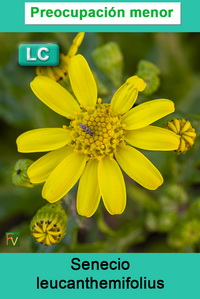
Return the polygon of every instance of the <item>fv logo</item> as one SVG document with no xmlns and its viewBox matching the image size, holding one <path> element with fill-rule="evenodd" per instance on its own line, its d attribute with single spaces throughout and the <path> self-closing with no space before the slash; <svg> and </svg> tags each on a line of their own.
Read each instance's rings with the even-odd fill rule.
<svg viewBox="0 0 200 299">
<path fill-rule="evenodd" d="M 6 232 L 6 246 L 9 247 L 19 247 L 20 245 L 20 233 L 18 232 Z"/>
</svg>

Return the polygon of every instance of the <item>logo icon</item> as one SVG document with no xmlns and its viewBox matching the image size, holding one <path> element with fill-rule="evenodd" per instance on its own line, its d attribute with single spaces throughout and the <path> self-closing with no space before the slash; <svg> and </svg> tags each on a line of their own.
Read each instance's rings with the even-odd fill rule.
<svg viewBox="0 0 200 299">
<path fill-rule="evenodd" d="M 19 247 L 20 245 L 20 233 L 18 232 L 6 232 L 6 246 L 9 247 Z"/>
</svg>

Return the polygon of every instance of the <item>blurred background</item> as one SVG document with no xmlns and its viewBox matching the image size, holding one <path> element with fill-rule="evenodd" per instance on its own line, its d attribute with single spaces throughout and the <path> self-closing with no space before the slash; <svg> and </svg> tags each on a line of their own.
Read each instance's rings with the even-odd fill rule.
<svg viewBox="0 0 200 299">
<path fill-rule="evenodd" d="M 122 215 L 114 216 L 109 215 L 102 204 L 94 216 L 87 218 L 81 217 L 76 213 L 75 206 L 76 186 L 70 193 L 65 201 L 64 206 L 68 216 L 67 233 L 63 240 L 57 245 L 48 247 L 38 244 L 31 236 L 29 226 L 31 220 L 39 208 L 45 205 L 46 201 L 41 197 L 42 186 L 31 188 L 15 186 L 12 182 L 12 174 L 15 163 L 20 159 L 27 159 L 36 160 L 42 154 L 21 154 L 17 152 L 16 139 L 21 133 L 31 129 L 43 127 L 58 127 L 64 125 L 64 119 L 52 111 L 37 99 L 30 89 L 30 83 L 35 77 L 35 68 L 29 67 L 19 67 L 18 62 L 18 45 L 22 43 L 56 43 L 60 45 L 61 52 L 66 54 L 76 33 L 0 33 L 0 133 L 0 252 L 200 252 L 200 138 L 197 134 L 194 146 L 184 154 L 179 155 L 175 152 L 152 152 L 144 151 L 146 155 L 160 171 L 164 178 L 164 183 L 157 191 L 150 191 L 141 187 L 126 176 L 128 199 L 125 211 Z M 149 85 L 149 90 L 140 94 L 136 104 L 159 98 L 166 98 L 175 102 L 177 112 L 160 120 L 157 125 L 164 127 L 168 121 L 175 117 L 184 118 L 190 121 L 198 134 L 200 125 L 200 34 L 196 33 L 87 33 L 78 51 L 85 56 L 94 72 L 98 83 L 100 96 L 107 102 L 115 91 L 129 76 L 142 73 L 144 64 L 148 65 L 147 61 L 153 63 L 145 75 Z M 5 247 L 5 232 L 20 232 L 20 247 Z M 153 79 L 150 72 L 154 72 Z"/>
</svg>

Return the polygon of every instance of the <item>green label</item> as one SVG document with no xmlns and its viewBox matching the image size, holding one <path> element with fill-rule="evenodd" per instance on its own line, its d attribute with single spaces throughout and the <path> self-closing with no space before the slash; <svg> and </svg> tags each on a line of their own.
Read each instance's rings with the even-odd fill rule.
<svg viewBox="0 0 200 299">
<path fill-rule="evenodd" d="M 59 46 L 56 44 L 21 44 L 18 49 L 18 61 L 19 65 L 24 66 L 57 66 L 59 63 Z"/>
</svg>

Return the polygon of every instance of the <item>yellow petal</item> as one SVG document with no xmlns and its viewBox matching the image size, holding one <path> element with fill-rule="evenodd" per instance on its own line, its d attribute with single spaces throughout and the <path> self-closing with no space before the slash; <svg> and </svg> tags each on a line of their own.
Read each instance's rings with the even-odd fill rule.
<svg viewBox="0 0 200 299">
<path fill-rule="evenodd" d="M 132 130 L 142 128 L 171 113 L 174 112 L 174 104 L 172 101 L 165 99 L 157 99 L 159 100 L 155 100 L 147 102 L 146 102 L 135 107 L 126 113 L 122 118 L 122 122 L 126 125 L 125 129 L 128 130 Z"/>
<path fill-rule="evenodd" d="M 180 131 L 180 121 L 181 120 L 177 119 L 172 120 L 174 121 L 174 124 L 176 128 L 178 134 Z"/>
<path fill-rule="evenodd" d="M 85 108 L 95 106 L 97 99 L 97 88 L 95 80 L 87 62 L 83 56 L 81 55 L 76 55 L 71 58 L 69 64 L 69 76 L 72 88 L 75 95 L 80 104 Z"/>
<path fill-rule="evenodd" d="M 113 215 L 116 214 L 120 214 L 124 211 L 126 204 L 126 192 L 124 179 L 121 171 L 117 163 L 114 159 L 109 159 L 108 157 L 104 157 L 99 163 L 98 172 L 98 177 L 100 190 L 103 200 L 105 206 L 109 213 Z"/>
<path fill-rule="evenodd" d="M 35 226 L 34 229 L 35 230 L 38 232 L 43 234 L 43 233 L 42 229 L 38 226 Z"/>
<path fill-rule="evenodd" d="M 43 236 L 43 232 L 41 233 L 33 233 L 33 235 L 35 238 L 39 238 Z"/>
<path fill-rule="evenodd" d="M 49 236 L 47 234 L 45 241 L 46 241 L 46 245 L 49 246 L 51 245 L 51 243 L 49 239 Z"/>
<path fill-rule="evenodd" d="M 54 232 L 56 231 L 48 231 L 48 235 L 57 236 L 61 234 L 61 232 L 60 231 Z"/>
<path fill-rule="evenodd" d="M 36 239 L 36 241 L 40 243 L 43 242 L 44 238 L 45 240 L 45 235 L 44 235 L 41 237 Z"/>
<path fill-rule="evenodd" d="M 142 79 L 137 76 L 133 76 L 129 78 L 128 78 L 126 82 L 117 90 L 112 99 L 110 107 L 113 112 L 123 114 L 129 110 L 134 104 L 136 100 L 138 95 L 138 91 L 143 91 L 146 86 L 146 84 Z"/>
<path fill-rule="evenodd" d="M 73 40 L 72 44 L 69 49 L 67 56 L 71 57 L 75 55 L 77 53 L 78 49 L 82 42 L 85 35 L 85 33 L 83 32 L 79 32 L 75 37 Z"/>
<path fill-rule="evenodd" d="M 194 143 L 194 139 L 184 134 L 182 137 L 183 138 L 188 142 L 191 147 Z"/>
<path fill-rule="evenodd" d="M 48 236 L 48 237 L 51 243 L 52 244 L 57 243 L 57 240 L 53 238 L 49 233 Z"/>
<path fill-rule="evenodd" d="M 173 132 L 178 133 L 179 133 L 180 129 L 179 132 L 177 128 L 172 122 L 168 122 L 167 124 L 167 128 L 168 126 Z"/>
<path fill-rule="evenodd" d="M 182 134 L 188 130 L 191 126 L 191 123 L 188 121 L 186 121 L 185 125 L 183 127 L 180 132 L 180 134 Z"/>
<path fill-rule="evenodd" d="M 96 160 L 90 160 L 87 164 L 87 165 L 81 177 L 79 184 L 77 198 L 77 210 L 79 214 L 83 216 L 90 217 L 94 214 L 99 204 L 100 198 L 100 190 L 98 184 L 98 175 L 97 177 L 98 161 Z"/>
<path fill-rule="evenodd" d="M 184 139 L 182 137 L 180 141 L 180 146 L 178 150 L 181 152 L 184 152 L 186 149 L 186 144 Z"/>
<path fill-rule="evenodd" d="M 68 91 L 55 81 L 47 77 L 43 76 L 37 76 L 31 83 L 30 85 L 32 90 L 37 97 L 46 105 L 54 111 L 59 114 L 63 116 L 68 118 L 72 118 L 73 117 L 75 112 L 80 112 L 80 108 L 78 104 L 71 94 Z"/>
<path fill-rule="evenodd" d="M 184 136 L 188 135 L 187 136 L 195 138 L 197 134 L 195 134 L 197 133 L 192 131 L 188 131 L 184 133 Z"/>
<path fill-rule="evenodd" d="M 37 66 L 36 69 L 36 73 L 37 75 L 41 75 L 42 73 L 42 68 L 39 66 Z"/>
<path fill-rule="evenodd" d="M 46 68 L 47 74 L 48 77 L 53 80 L 56 81 L 56 79 L 55 75 L 51 66 L 47 66 Z"/>
<path fill-rule="evenodd" d="M 27 173 L 30 180 L 33 184 L 37 184 L 46 181 L 48 177 L 58 164 L 63 160 L 70 154 L 74 152 L 73 151 L 71 147 L 66 146 L 64 147 L 53 151 L 43 156 L 33 163 L 28 169 Z"/>
<path fill-rule="evenodd" d="M 163 182 L 163 179 L 161 174 L 160 173 L 152 163 L 141 153 L 137 150 L 129 146 L 122 146 L 124 147 L 119 147 L 116 153 L 116 158 L 118 162 L 121 167 L 131 178 L 144 187 L 150 190 L 154 190 L 158 188 Z"/>
<path fill-rule="evenodd" d="M 136 130 L 126 131 L 125 140 L 130 144 L 133 146 L 143 149 L 147 150 L 164 151 L 176 150 L 179 146 L 180 141 L 180 137 L 174 133 L 166 129 L 157 127 L 155 126 L 149 126 Z"/>
<path fill-rule="evenodd" d="M 36 129 L 28 131 L 22 134 L 18 137 L 16 141 L 17 143 L 18 151 L 24 153 L 38 152 L 42 152 L 54 150 L 60 148 L 64 146 L 70 142 L 71 138 L 69 135 L 69 131 L 65 129 L 61 128 L 44 128 L 40 129 Z"/>
<path fill-rule="evenodd" d="M 72 153 L 63 160 L 54 170 L 50 175 L 47 180 L 43 188 L 42 195 L 45 199 L 52 203 L 57 201 L 61 199 L 63 196 L 67 194 L 70 189 L 74 186 L 82 174 L 85 167 L 86 161 L 87 160 L 86 156 L 78 153 Z"/>
<path fill-rule="evenodd" d="M 48 224 L 45 223 L 45 220 L 42 225 L 43 232 L 46 232 Z"/>
</svg>

